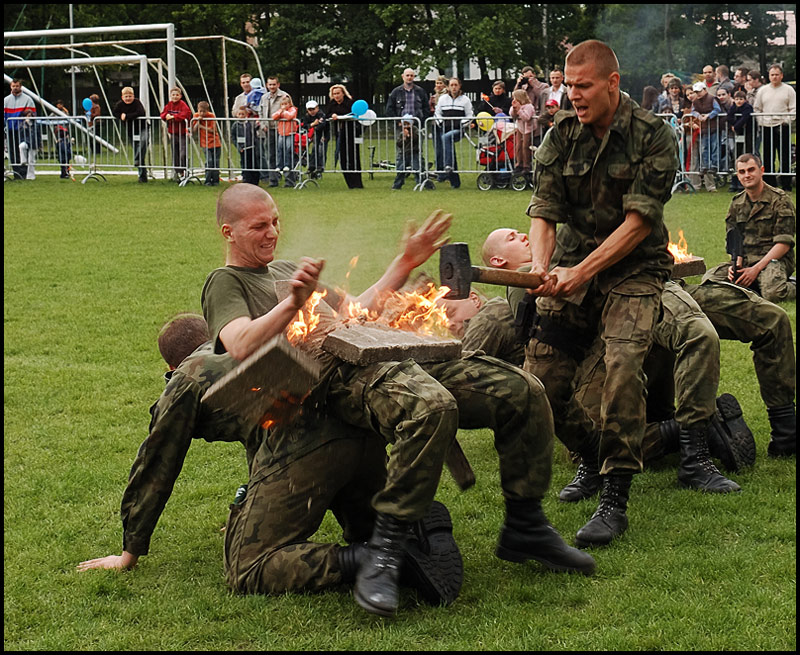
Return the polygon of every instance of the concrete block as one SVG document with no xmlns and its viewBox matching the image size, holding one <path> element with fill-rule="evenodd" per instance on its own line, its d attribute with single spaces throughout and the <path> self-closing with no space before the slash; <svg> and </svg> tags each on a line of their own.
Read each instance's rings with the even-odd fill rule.
<svg viewBox="0 0 800 655">
<path fill-rule="evenodd" d="M 277 336 L 264 345 L 208 389 L 201 401 L 214 408 L 238 414 L 253 424 L 263 424 L 265 420 L 288 420 L 319 379 L 320 367 L 316 361 L 291 346 L 283 336 Z"/>
<path fill-rule="evenodd" d="M 355 323 L 342 326 L 328 334 L 322 344 L 323 350 L 349 363 L 361 366 L 383 361 L 400 361 L 411 358 L 420 363 L 457 359 L 461 354 L 461 342 L 456 339 L 447 339 L 413 333 L 372 323 L 366 324 Z"/>
</svg>

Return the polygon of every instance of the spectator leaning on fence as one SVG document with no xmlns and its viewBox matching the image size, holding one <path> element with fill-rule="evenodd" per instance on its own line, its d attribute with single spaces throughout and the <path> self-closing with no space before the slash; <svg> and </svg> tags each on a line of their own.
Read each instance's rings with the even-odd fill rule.
<svg viewBox="0 0 800 655">
<path fill-rule="evenodd" d="M 170 100 L 165 106 L 160 115 L 161 120 L 165 121 L 167 125 L 167 130 L 171 140 L 173 165 L 176 181 L 180 182 L 186 174 L 187 158 L 187 128 L 188 122 L 192 117 L 191 109 L 182 98 L 182 92 L 177 86 L 170 90 Z"/>
<path fill-rule="evenodd" d="M 700 157 L 699 168 L 707 191 L 716 192 L 715 174 L 719 166 L 719 147 L 718 122 L 717 117 L 721 111 L 718 101 L 707 91 L 707 83 L 697 82 L 693 87 L 695 95 L 692 106 L 692 113 L 700 122 Z"/>
<path fill-rule="evenodd" d="M 11 93 L 4 100 L 4 125 L 6 132 L 8 154 L 9 160 L 15 179 L 26 179 L 27 165 L 21 161 L 19 148 L 23 113 L 27 110 L 31 110 L 35 113 L 35 106 L 31 97 L 22 92 L 22 80 L 16 79 L 10 83 Z"/>
<path fill-rule="evenodd" d="M 271 118 L 277 122 L 277 168 L 284 174 L 284 187 L 293 188 L 296 182 L 296 176 L 295 167 L 297 160 L 294 152 L 295 136 L 298 131 L 297 110 L 291 98 L 288 94 L 281 98 L 279 110 L 272 114 Z"/>
<path fill-rule="evenodd" d="M 402 74 L 403 83 L 392 90 L 386 103 L 386 116 L 398 118 L 409 115 L 419 119 L 422 125 L 425 119 L 431 115 L 427 92 L 420 86 L 414 83 L 416 72 L 407 67 Z"/>
<path fill-rule="evenodd" d="M 278 139 L 277 124 L 272 121 L 271 117 L 280 110 L 281 100 L 289 94 L 281 89 L 279 79 L 275 76 L 269 76 L 266 85 L 267 91 L 261 99 L 258 110 L 259 118 L 259 130 L 261 162 L 260 180 L 269 181 L 270 188 L 279 186 L 279 174 L 277 170 L 277 151 Z"/>
<path fill-rule="evenodd" d="M 766 174 L 765 181 L 772 186 L 778 186 L 787 191 L 791 191 L 794 176 L 791 172 L 791 125 L 796 113 L 796 92 L 790 85 L 783 83 L 783 70 L 778 64 L 770 66 L 769 73 L 770 84 L 761 86 L 757 94 L 753 106 L 755 113 L 765 114 L 756 118 L 762 130 L 763 148 L 763 163 Z M 773 174 L 777 157 L 779 164 L 777 175 Z"/>
<path fill-rule="evenodd" d="M 473 116 L 472 104 L 467 96 L 461 92 L 461 81 L 453 76 L 448 83 L 448 93 L 441 96 L 437 105 L 435 114 L 442 129 L 440 145 L 443 168 L 444 173 L 439 175 L 439 181 L 449 181 L 452 188 L 460 188 L 460 177 L 456 171 L 458 167 L 455 145 L 462 138 L 466 125 Z"/>
<path fill-rule="evenodd" d="M 754 128 L 752 114 L 753 108 L 747 101 L 747 94 L 741 90 L 734 93 L 733 104 L 728 110 L 727 122 L 734 132 L 735 154 L 736 159 L 745 153 L 754 153 Z M 732 175 L 730 191 L 735 192 L 744 190 L 736 175 Z"/>
<path fill-rule="evenodd" d="M 308 135 L 314 134 L 312 139 L 313 145 L 308 156 L 308 174 L 311 179 L 316 179 L 320 178 L 325 168 L 327 155 L 327 146 L 329 141 L 330 127 L 324 110 L 320 108 L 318 102 L 310 99 L 306 104 L 306 113 L 301 122 L 302 126 Z"/>
<path fill-rule="evenodd" d="M 221 150 L 221 141 L 214 114 L 210 110 L 209 102 L 200 101 L 197 106 L 197 110 L 192 121 L 192 132 L 197 134 L 199 146 L 203 149 L 206 160 L 204 185 L 211 186 L 219 186 L 219 166 Z"/>
<path fill-rule="evenodd" d="M 145 119 L 147 114 L 142 102 L 135 98 L 134 91 L 132 87 L 124 87 L 121 92 L 121 100 L 112 108 L 112 115 L 124 124 L 129 144 L 133 147 L 134 155 L 134 163 L 139 169 L 139 183 L 147 183 L 147 171 L 145 167 L 145 158 L 148 145 L 147 140 L 148 131 Z"/>
</svg>

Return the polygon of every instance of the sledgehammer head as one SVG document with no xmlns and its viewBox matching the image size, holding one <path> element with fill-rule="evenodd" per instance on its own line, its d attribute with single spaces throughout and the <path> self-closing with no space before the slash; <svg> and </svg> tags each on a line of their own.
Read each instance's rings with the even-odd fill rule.
<svg viewBox="0 0 800 655">
<path fill-rule="evenodd" d="M 449 287 L 450 291 L 445 297 L 449 299 L 463 299 L 468 297 L 473 279 L 473 272 L 470 260 L 469 249 L 467 243 L 460 242 L 444 244 L 440 249 L 440 263 L 439 267 L 440 279 L 440 285 Z"/>
</svg>

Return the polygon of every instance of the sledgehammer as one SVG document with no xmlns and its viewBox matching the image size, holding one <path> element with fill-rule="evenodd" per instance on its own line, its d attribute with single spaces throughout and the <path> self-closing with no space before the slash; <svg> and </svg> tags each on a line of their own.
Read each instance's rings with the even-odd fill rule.
<svg viewBox="0 0 800 655">
<path fill-rule="evenodd" d="M 477 282 L 532 289 L 541 285 L 542 281 L 538 274 L 475 266 L 471 266 L 468 245 L 462 242 L 446 244 L 440 248 L 440 285 L 450 287 L 450 292 L 444 297 L 450 299 L 463 299 L 469 297 L 471 282 Z"/>
</svg>

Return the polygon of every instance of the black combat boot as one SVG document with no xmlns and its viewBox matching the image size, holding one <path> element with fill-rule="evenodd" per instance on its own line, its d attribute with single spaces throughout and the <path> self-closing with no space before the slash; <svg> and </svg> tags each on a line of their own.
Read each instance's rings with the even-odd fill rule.
<svg viewBox="0 0 800 655">
<path fill-rule="evenodd" d="M 510 500 L 506 499 L 506 519 L 500 535 L 496 555 L 503 560 L 519 563 L 534 559 L 553 571 L 570 572 L 578 572 L 589 575 L 595 571 L 596 563 L 591 556 L 567 545 L 559 534 L 547 519 L 538 500 Z"/>
<path fill-rule="evenodd" d="M 412 524 L 412 535 L 407 545 L 405 558 L 400 580 L 401 584 L 413 588 L 428 602 L 433 605 L 450 605 L 456 600 L 463 582 L 463 563 L 461 555 L 452 533 L 452 522 L 448 509 L 441 503 L 435 500 L 423 519 Z"/>
<path fill-rule="evenodd" d="M 788 457 L 796 455 L 796 416 L 795 403 L 781 407 L 768 408 L 768 415 L 771 428 L 771 439 L 768 445 L 768 455 L 773 458 L 782 457 Z"/>
<path fill-rule="evenodd" d="M 660 421 L 658 425 L 663 445 L 663 453 L 668 454 L 676 452 L 679 450 L 679 433 L 680 429 L 679 425 L 675 419 L 672 419 L 664 421 Z"/>
<path fill-rule="evenodd" d="M 713 493 L 727 493 L 741 490 L 738 484 L 724 477 L 711 461 L 707 443 L 708 426 L 691 428 L 681 428 L 680 435 L 680 462 L 677 475 L 680 486 Z"/>
<path fill-rule="evenodd" d="M 576 533 L 576 544 L 580 548 L 609 544 L 614 538 L 624 533 L 628 526 L 626 511 L 633 474 L 612 473 L 602 476 L 602 487 L 598 508 L 587 523 Z"/>
<path fill-rule="evenodd" d="M 581 460 L 574 478 L 559 492 L 559 499 L 563 502 L 577 502 L 594 496 L 601 487 L 601 477 L 599 471 L 599 436 L 596 431 L 591 433 L 589 440 L 579 451 Z"/>
<path fill-rule="evenodd" d="M 712 457 L 719 459 L 722 465 L 727 471 L 736 472 L 755 463 L 756 455 L 756 445 L 752 432 L 744 421 L 741 408 L 737 400 L 733 395 L 727 393 L 721 395 L 716 401 L 717 409 L 711 419 L 707 435 L 708 448 Z"/>
<path fill-rule="evenodd" d="M 396 612 L 399 602 L 398 584 L 401 570 L 406 554 L 406 546 L 411 534 L 411 525 L 387 514 L 377 513 L 373 534 L 368 543 L 367 552 L 357 572 L 354 593 L 356 601 L 367 611 L 384 616 L 393 616 Z"/>
<path fill-rule="evenodd" d="M 359 568 L 367 552 L 367 546 L 366 542 L 356 542 L 340 548 L 338 552 L 338 562 L 343 583 L 350 583 L 354 582 Z"/>
</svg>

